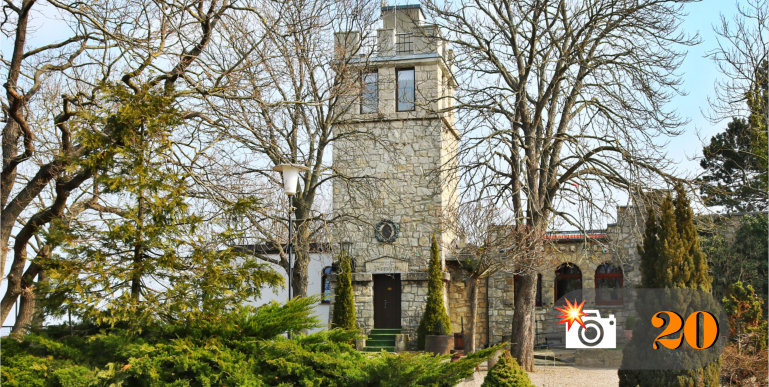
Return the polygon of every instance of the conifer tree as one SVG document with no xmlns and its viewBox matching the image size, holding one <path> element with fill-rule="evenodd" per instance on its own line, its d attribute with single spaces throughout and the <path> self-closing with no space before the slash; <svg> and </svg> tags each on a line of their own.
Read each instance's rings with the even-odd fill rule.
<svg viewBox="0 0 769 387">
<path fill-rule="evenodd" d="M 683 258 L 680 267 L 680 271 L 674 273 L 673 283 L 681 284 L 681 287 L 701 290 L 710 293 L 712 281 L 708 273 L 708 264 L 705 255 L 701 249 L 699 240 L 697 230 L 693 222 L 693 213 L 691 209 L 689 200 L 682 184 L 676 185 L 675 215 L 677 231 L 684 251 Z"/>
<path fill-rule="evenodd" d="M 356 322 L 356 315 L 351 278 L 351 264 L 349 256 L 343 250 L 340 254 L 338 262 L 339 268 L 336 285 L 332 321 L 332 328 L 341 328 L 351 330 L 357 329 Z"/>
<path fill-rule="evenodd" d="M 182 121 L 175 100 L 151 85 L 134 85 L 106 84 L 100 90 L 109 108 L 103 114 L 91 117 L 92 124 L 103 126 L 110 135 L 108 140 L 88 130 L 81 134 L 87 147 L 94 149 L 81 163 L 95 171 L 93 197 L 87 205 L 91 214 L 70 225 L 58 224 L 47 237 L 62 246 L 65 254 L 55 255 L 45 264 L 49 276 L 48 287 L 40 290 L 46 297 L 47 306 L 54 308 L 63 304 L 82 317 L 91 318 L 98 323 L 116 324 L 122 322 L 135 326 L 157 320 L 176 321 L 196 316 L 205 318 L 218 315 L 259 294 L 262 285 L 278 285 L 281 279 L 278 274 L 227 243 L 234 237 L 227 229 L 216 230 L 191 208 L 193 193 L 189 168 L 181 160 L 195 154 L 177 136 Z M 243 200 L 232 212 L 256 206 L 256 200 Z"/>
<path fill-rule="evenodd" d="M 482 385 L 484 387 L 531 387 L 535 386 L 531 382 L 526 371 L 522 369 L 518 363 L 511 355 L 509 351 L 505 351 L 498 361 L 489 371 Z"/>
<path fill-rule="evenodd" d="M 656 282 L 660 279 L 656 274 L 658 266 L 657 261 L 659 256 L 656 250 L 658 244 L 657 239 L 658 235 L 657 226 L 657 216 L 654 210 L 650 208 L 647 213 L 645 224 L 645 230 L 643 238 L 643 243 L 637 247 L 639 254 L 641 258 L 640 265 L 642 276 L 642 286 L 646 288 L 653 288 L 658 287 Z"/>
<path fill-rule="evenodd" d="M 443 335 L 448 334 L 451 330 L 450 321 L 445 308 L 443 294 L 443 277 L 442 264 L 440 258 L 440 254 L 435 233 L 433 233 L 431 247 L 431 255 L 428 268 L 428 292 L 427 301 L 424 312 L 417 331 L 418 335 L 418 348 L 424 349 L 426 335 Z"/>
<path fill-rule="evenodd" d="M 692 222 L 693 214 L 683 186 L 678 183 L 675 188 L 676 194 L 675 202 L 669 193 L 661 204 L 659 217 L 650 211 L 646 223 L 643 245 L 638 247 L 641 257 L 642 285 L 647 288 L 681 288 L 696 289 L 709 292 L 711 288 L 711 279 L 708 274 L 707 260 L 700 247 L 696 228 Z M 693 386 L 704 385 L 718 385 L 720 374 L 720 360 L 698 369 L 676 370 L 619 370 L 620 386 L 671 385 Z M 640 345 L 636 342 L 630 342 L 626 348 L 625 354 L 627 359 L 623 360 L 623 368 L 632 356 L 634 345 Z"/>
</svg>

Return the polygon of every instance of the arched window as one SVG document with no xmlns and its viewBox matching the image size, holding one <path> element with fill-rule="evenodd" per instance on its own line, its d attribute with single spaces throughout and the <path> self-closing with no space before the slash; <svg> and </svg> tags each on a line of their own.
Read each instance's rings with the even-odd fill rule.
<svg viewBox="0 0 769 387">
<path fill-rule="evenodd" d="M 621 267 L 608 263 L 603 263 L 597 267 L 595 274 L 595 296 L 596 304 L 607 305 L 618 305 L 623 303 L 622 295 L 623 279 L 623 273 Z"/>
<path fill-rule="evenodd" d="M 321 303 L 327 304 L 330 303 L 331 297 L 333 296 L 332 291 L 330 279 L 327 277 L 333 273 L 332 266 L 327 266 L 323 268 L 322 273 L 321 283 L 322 289 L 321 288 L 322 296 Z"/>
<path fill-rule="evenodd" d="M 537 276 L 536 291 L 535 302 L 535 306 L 542 306 L 542 275 L 538 273 Z M 520 285 L 521 277 L 518 275 L 514 275 L 514 291 L 517 291 L 517 289 L 520 289 Z"/>
<path fill-rule="evenodd" d="M 573 291 L 579 291 L 579 293 L 569 295 L 569 297 L 575 297 L 582 300 L 581 290 L 582 288 L 582 275 L 581 271 L 577 265 L 570 263 L 564 263 L 557 268 L 555 272 L 555 300 L 556 302 L 563 297 Z"/>
</svg>

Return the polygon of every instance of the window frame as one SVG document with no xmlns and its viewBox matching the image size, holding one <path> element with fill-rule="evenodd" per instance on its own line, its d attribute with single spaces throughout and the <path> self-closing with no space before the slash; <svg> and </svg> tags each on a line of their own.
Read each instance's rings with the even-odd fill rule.
<svg viewBox="0 0 769 387">
<path fill-rule="evenodd" d="M 361 71 L 361 90 L 359 98 L 359 114 L 375 114 L 379 112 L 379 102 L 378 71 L 377 69 L 370 69 L 372 70 Z M 364 95 L 367 88 L 366 76 L 371 75 L 375 75 L 374 90 L 374 96 L 373 111 L 364 111 L 364 106 L 367 106 L 364 102 Z"/>
<path fill-rule="evenodd" d="M 320 304 L 330 304 L 331 302 L 330 297 L 334 296 L 333 295 L 333 290 L 330 286 L 330 282 L 328 276 L 333 274 L 333 270 L 332 266 L 325 266 L 321 271 L 322 276 L 321 277 L 321 299 Z M 330 294 L 326 297 L 326 286 L 327 282 L 329 284 L 329 288 Z"/>
<path fill-rule="evenodd" d="M 416 74 L 415 67 L 408 67 L 404 68 L 396 68 L 396 86 L 395 90 L 396 94 L 396 112 L 407 112 L 416 110 Z M 413 99 L 411 102 L 411 109 L 400 109 L 400 72 L 410 71 L 412 72 L 412 91 Z"/>
<path fill-rule="evenodd" d="M 413 54 L 414 50 L 414 33 L 397 33 L 396 36 L 395 48 L 396 50 L 396 55 Z"/>
<path fill-rule="evenodd" d="M 594 275 L 594 279 L 595 301 L 596 305 L 623 305 L 624 303 L 623 295 L 621 290 L 624 288 L 624 272 L 621 266 L 608 262 L 604 262 L 597 266 Z M 619 298 L 615 299 L 607 299 L 599 298 L 599 280 L 615 280 L 619 279 L 619 290 Z M 598 273 L 598 271 L 602 266 L 607 266 L 619 270 L 607 273 Z M 614 287 L 607 289 L 615 289 Z"/>
<path fill-rule="evenodd" d="M 580 293 L 579 298 L 583 298 L 583 294 L 584 288 L 582 271 L 579 266 L 573 263 L 569 262 L 565 262 L 558 266 L 554 272 L 555 275 L 554 280 L 553 288 L 554 292 L 553 296 L 554 296 L 553 302 L 557 305 L 558 300 L 565 295 L 568 291 L 564 294 L 559 296 L 559 280 L 579 280 L 579 289 Z M 558 273 L 563 268 L 575 268 L 579 273 Z"/>
</svg>

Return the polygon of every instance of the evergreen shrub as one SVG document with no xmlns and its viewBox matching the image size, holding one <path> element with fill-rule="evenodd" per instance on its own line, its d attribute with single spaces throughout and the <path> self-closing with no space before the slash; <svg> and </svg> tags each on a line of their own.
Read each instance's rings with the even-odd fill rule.
<svg viewBox="0 0 769 387">
<path fill-rule="evenodd" d="M 444 335 L 451 332 L 450 321 L 444 305 L 443 290 L 443 273 L 437 241 L 435 233 L 432 235 L 431 254 L 428 269 L 428 290 L 427 301 L 424 312 L 417 331 L 418 349 L 424 349 L 425 343 L 425 337 L 428 335 Z"/>
<path fill-rule="evenodd" d="M 356 330 L 356 315 L 352 285 L 352 278 L 350 257 L 342 251 L 339 256 L 338 265 L 339 269 L 337 274 L 337 278 L 335 290 L 335 295 L 332 318 L 332 328 L 340 328 L 350 330 Z"/>
<path fill-rule="evenodd" d="M 498 361 L 489 371 L 482 385 L 485 387 L 531 387 L 535 386 L 531 382 L 526 372 L 511 355 L 509 351 L 505 351 Z"/>
</svg>

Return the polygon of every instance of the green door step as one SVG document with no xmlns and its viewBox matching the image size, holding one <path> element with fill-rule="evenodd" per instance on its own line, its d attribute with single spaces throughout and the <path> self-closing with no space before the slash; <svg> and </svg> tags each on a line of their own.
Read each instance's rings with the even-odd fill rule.
<svg viewBox="0 0 769 387">
<path fill-rule="evenodd" d="M 363 351 L 371 353 L 377 353 L 382 351 L 395 352 L 395 343 L 396 335 L 401 334 L 401 329 L 383 328 L 376 328 L 371 330 L 369 336 L 366 341 L 366 346 Z"/>
<path fill-rule="evenodd" d="M 384 350 L 388 352 L 394 352 L 396 347 L 392 346 L 368 346 L 368 345 L 364 348 L 364 352 L 372 352 L 376 353 L 380 352 Z"/>
<path fill-rule="evenodd" d="M 395 340 L 395 334 L 370 334 L 367 339 L 374 340 Z"/>
<path fill-rule="evenodd" d="M 393 346 L 393 348 L 395 344 L 395 340 L 373 340 L 370 339 L 366 340 L 366 346 Z"/>
<path fill-rule="evenodd" d="M 370 334 L 399 334 L 401 333 L 401 329 L 389 329 L 379 328 L 375 328 L 370 331 Z"/>
</svg>

